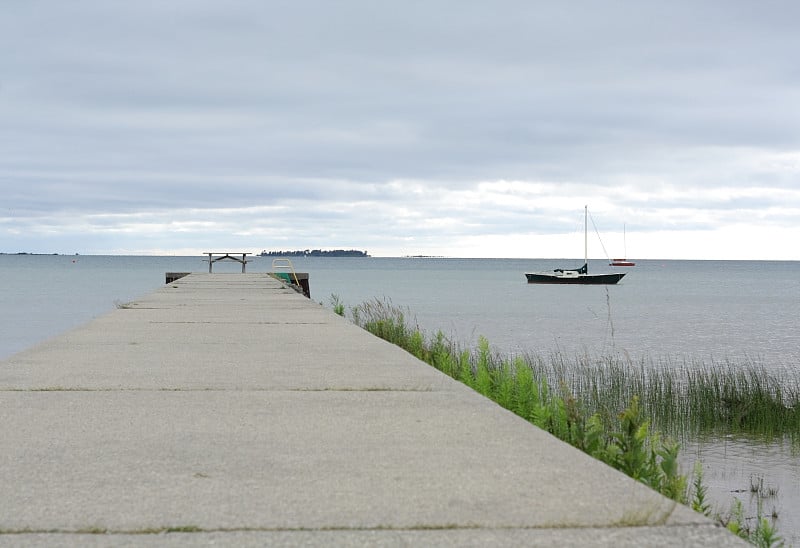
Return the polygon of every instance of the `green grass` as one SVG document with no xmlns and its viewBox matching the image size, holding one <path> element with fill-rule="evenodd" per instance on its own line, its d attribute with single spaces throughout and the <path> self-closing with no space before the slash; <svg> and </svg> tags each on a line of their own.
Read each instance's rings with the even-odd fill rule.
<svg viewBox="0 0 800 548">
<path fill-rule="evenodd" d="M 330 303 L 334 312 L 338 315 L 344 317 L 345 315 L 345 307 L 340 298 L 338 294 L 331 294 L 330 299 Z"/>
<path fill-rule="evenodd" d="M 502 356 L 492 351 L 488 341 L 481 336 L 475 349 L 463 350 L 440 331 L 429 338 L 420 330 L 409 311 L 392 305 L 391 301 L 375 299 L 350 309 L 354 324 L 402 348 L 543 429 L 669 497 L 713 518 L 741 537 L 758 546 L 776 546 L 782 543 L 773 526 L 759 513 L 756 525 L 749 525 L 736 503 L 727 515 L 714 514 L 707 500 L 700 467 L 689 477 L 680 473 L 678 465 L 679 443 L 661 433 L 684 438 L 735 433 L 757 436 L 794 436 L 800 429 L 799 375 L 787 379 L 775 377 L 756 364 L 638 363 L 616 357 L 592 358 L 580 355 L 571 360 L 559 353 L 548 355 Z"/>
<path fill-rule="evenodd" d="M 565 371 L 551 371 L 546 374 L 564 377 L 569 376 L 570 388 L 594 411 L 607 414 L 637 396 L 641 400 L 644 413 L 658 429 L 684 438 L 709 435 L 741 434 L 768 438 L 787 435 L 794 436 L 800 429 L 800 403 L 797 390 L 799 378 L 781 378 L 752 362 L 737 364 L 731 362 L 706 364 L 702 363 L 681 364 L 633 363 L 616 358 L 606 358 L 599 363 L 590 365 L 579 363 Z"/>
<path fill-rule="evenodd" d="M 374 334 L 407 350 L 414 355 L 541 428 L 677 501 L 688 502 L 687 478 L 679 473 L 677 461 L 678 445 L 652 431 L 648 422 L 642 413 L 638 398 L 634 397 L 613 416 L 605 417 L 587 408 L 579 398 L 574 397 L 568 384 L 562 381 L 555 384 L 538 368 L 523 359 L 501 360 L 491 350 L 487 339 L 481 338 L 475 352 L 461 351 L 440 332 L 428 341 L 417 327 L 407 321 L 407 314 L 387 301 L 373 300 L 353 309 L 354 322 Z"/>
<path fill-rule="evenodd" d="M 796 436 L 800 429 L 800 372 L 777 376 L 756 362 L 736 363 L 671 362 L 635 361 L 618 356 L 591 357 L 585 355 L 567 356 L 561 353 L 502 356 L 492 351 L 487 340 L 481 338 L 473 350 L 462 349 L 439 332 L 428 338 L 421 332 L 408 311 L 393 305 L 390 301 L 376 299 L 354 307 L 352 313 L 354 323 L 378 336 L 406 349 L 414 355 L 510 409 L 517 408 L 522 416 L 533 412 L 522 408 L 531 397 L 512 394 L 515 389 L 553 393 L 573 399 L 589 415 L 598 414 L 603 421 L 610 422 L 635 398 L 639 400 L 642 414 L 658 430 L 680 438 L 714 435 L 739 434 L 766 437 Z M 515 397 L 523 398 L 515 402 L 510 400 Z"/>
</svg>

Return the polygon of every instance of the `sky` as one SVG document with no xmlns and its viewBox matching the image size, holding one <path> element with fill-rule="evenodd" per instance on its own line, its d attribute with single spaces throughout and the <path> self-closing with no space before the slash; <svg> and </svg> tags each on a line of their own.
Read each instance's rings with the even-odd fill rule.
<svg viewBox="0 0 800 548">
<path fill-rule="evenodd" d="M 800 260 L 800 4 L 794 0 L 623 1 L 449 0 L 358 1 L 192 0 L 4 0 L 0 32 L 0 252 L 189 255 L 212 251 L 359 249 L 376 256 L 430 255 L 451 257 L 528 258 L 583 257 L 583 206 L 591 213 L 589 253 L 591 258 Z"/>
</svg>

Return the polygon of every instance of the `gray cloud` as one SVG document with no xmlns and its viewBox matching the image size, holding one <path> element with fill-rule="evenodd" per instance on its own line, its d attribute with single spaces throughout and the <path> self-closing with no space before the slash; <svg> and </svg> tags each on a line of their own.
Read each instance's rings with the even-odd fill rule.
<svg viewBox="0 0 800 548">
<path fill-rule="evenodd" d="M 800 160 L 800 73 L 794 60 L 800 41 L 794 27 L 800 8 L 788 0 L 756 4 L 740 1 L 645 3 L 628 1 L 557 4 L 533 2 L 405 2 L 394 5 L 370 2 L 112 2 L 85 0 L 78 2 L 15 2 L 0 23 L 0 56 L 0 186 L 5 201 L 0 224 L 6 251 L 42 250 L 63 245 L 100 251 L 169 249 L 169 240 L 155 237 L 166 216 L 192 227 L 173 240 L 180 249 L 203 247 L 209 239 L 259 241 L 289 220 L 306 222 L 298 246 L 339 245 L 343 239 L 400 254 L 399 242 L 439 247 L 439 252 L 488 253 L 456 239 L 511 234 L 521 238 L 567 230 L 564 214 L 590 201 L 610 218 L 626 217 L 642 231 L 711 229 L 734 222 L 744 212 L 758 226 L 798 230 Z M 200 219 L 220 219 L 235 209 L 248 237 L 233 223 L 198 225 Z M 498 191 L 503 182 L 516 182 L 512 190 Z M 260 218 L 268 210 L 272 224 Z"/>
</svg>

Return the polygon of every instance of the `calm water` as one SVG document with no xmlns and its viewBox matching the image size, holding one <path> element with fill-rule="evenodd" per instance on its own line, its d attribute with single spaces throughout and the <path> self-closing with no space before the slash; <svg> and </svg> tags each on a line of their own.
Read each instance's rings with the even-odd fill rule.
<svg viewBox="0 0 800 548">
<path fill-rule="evenodd" d="M 800 262 L 688 261 L 639 261 L 618 286 L 546 286 L 525 284 L 524 272 L 579 265 L 578 261 L 483 259 L 343 258 L 295 258 L 295 270 L 310 273 L 312 298 L 327 305 L 334 293 L 349 307 L 379 296 L 411 310 L 425 332 L 438 330 L 471 347 L 480 335 L 486 336 L 494 348 L 503 352 L 523 352 L 601 355 L 618 354 L 666 363 L 730 361 L 734 363 L 755 362 L 778 374 L 795 372 L 800 362 Z M 7 256 L 0 256 L 0 359 L 114 309 L 117 303 L 128 302 L 161 286 L 166 271 L 208 271 L 201 257 Z M 749 488 L 751 476 L 762 477 L 765 485 L 780 485 L 778 496 L 770 500 L 765 511 L 778 510 L 780 531 L 794 544 L 800 544 L 800 472 L 796 452 L 787 444 L 753 444 L 744 441 L 728 440 L 693 445 L 685 450 L 687 462 L 700 457 L 716 499 L 727 507 L 735 494 L 747 505 L 750 493 L 729 493 Z M 262 272 L 271 270 L 271 259 L 255 257 L 247 271 Z M 240 265 L 217 263 L 215 271 L 240 271 Z M 590 262 L 590 271 L 599 272 L 610 269 L 601 261 Z"/>
</svg>

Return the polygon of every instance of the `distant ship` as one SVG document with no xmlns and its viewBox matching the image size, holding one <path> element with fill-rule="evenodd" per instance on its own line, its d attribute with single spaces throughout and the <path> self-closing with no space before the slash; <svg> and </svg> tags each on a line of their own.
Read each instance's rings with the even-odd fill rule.
<svg viewBox="0 0 800 548">
<path fill-rule="evenodd" d="M 609 264 L 610 266 L 623 267 L 630 267 L 635 266 L 635 262 L 630 261 L 625 258 L 616 258 L 611 260 Z M 625 225 L 623 225 L 623 235 L 624 247 L 626 256 L 627 256 L 626 243 L 626 234 Z"/>
<path fill-rule="evenodd" d="M 612 260 L 609 264 L 610 266 L 625 267 L 630 267 L 635 266 L 635 262 L 629 261 L 628 260 L 623 258 L 624 259 L 612 259 Z"/>
</svg>

